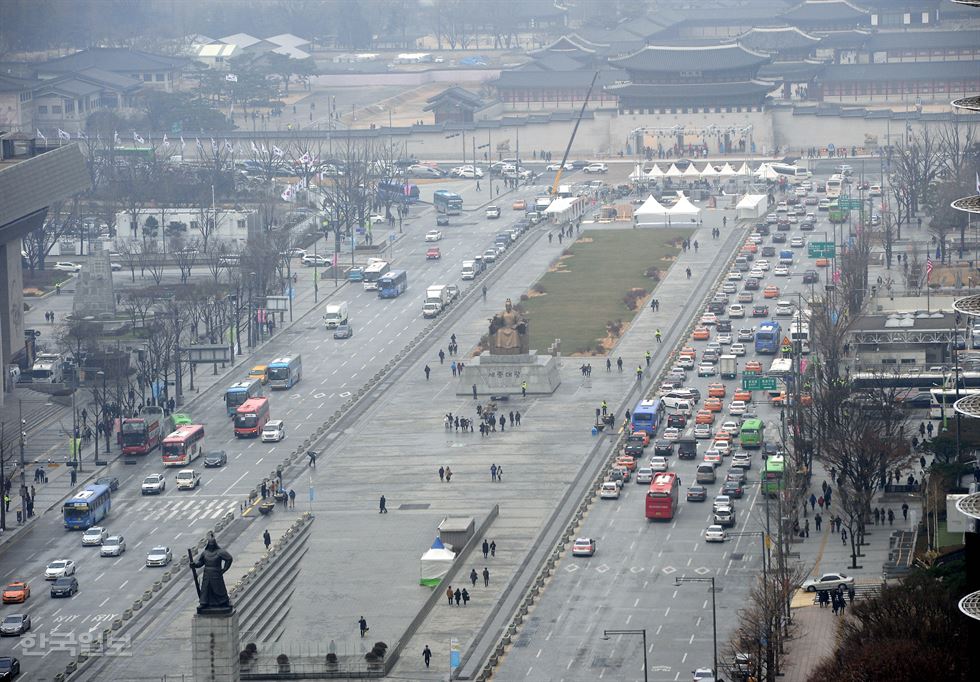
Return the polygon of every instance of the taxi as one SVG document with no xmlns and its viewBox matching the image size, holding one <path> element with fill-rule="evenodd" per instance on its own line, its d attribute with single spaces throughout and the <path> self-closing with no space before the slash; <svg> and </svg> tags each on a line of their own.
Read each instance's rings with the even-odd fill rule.
<svg viewBox="0 0 980 682">
<path fill-rule="evenodd" d="M 761 362 L 756 360 L 746 361 L 744 368 L 744 372 L 754 372 L 761 373 L 762 369 Z"/>
<path fill-rule="evenodd" d="M 736 389 L 732 396 L 733 401 L 742 401 L 749 404 L 752 400 L 752 392 L 742 389 Z"/>
<path fill-rule="evenodd" d="M 614 466 L 620 468 L 624 468 L 633 471 L 636 467 L 636 459 L 631 456 L 625 455 L 619 455 L 615 461 Z"/>
<path fill-rule="evenodd" d="M 780 294 L 779 288 L 773 285 L 770 285 L 765 287 L 763 291 L 763 295 L 765 299 L 769 299 L 778 298 Z"/>
<path fill-rule="evenodd" d="M 830 263 L 830 258 L 817 258 L 815 262 L 816 267 L 822 268 L 829 267 Z"/>
<path fill-rule="evenodd" d="M 696 351 L 693 347 L 689 346 L 684 346 L 679 353 L 679 357 L 689 357 L 693 360 L 696 359 Z"/>
<path fill-rule="evenodd" d="M 650 437 L 648 433 L 642 429 L 638 431 L 632 431 L 625 441 L 628 443 L 633 443 L 633 442 L 641 444 L 644 448 L 650 444 Z"/>
<path fill-rule="evenodd" d="M 758 247 L 756 243 L 750 242 L 742 246 L 742 251 L 745 251 L 754 254 L 758 252 Z"/>
<path fill-rule="evenodd" d="M 705 409 L 697 412 L 695 419 L 695 424 L 705 424 L 710 425 L 714 423 L 715 417 L 713 412 L 709 410 Z"/>
<path fill-rule="evenodd" d="M 26 582 L 20 581 L 15 581 L 8 584 L 4 589 L 2 595 L 2 602 L 5 604 L 20 603 L 24 603 L 30 595 L 30 587 Z"/>
<path fill-rule="evenodd" d="M 526 210 L 526 201 L 523 199 L 516 199 L 512 204 L 512 210 Z"/>
<path fill-rule="evenodd" d="M 699 326 L 693 332 L 692 336 L 693 340 L 708 340 L 710 337 L 710 331 L 707 327 Z"/>
<path fill-rule="evenodd" d="M 723 401 L 719 398 L 713 398 L 709 397 L 705 402 L 704 409 L 713 412 L 718 412 L 722 411 L 723 407 Z"/>
<path fill-rule="evenodd" d="M 726 395 L 726 388 L 724 384 L 718 383 L 713 383 L 708 386 L 708 396 L 714 398 L 724 398 Z"/>
<path fill-rule="evenodd" d="M 785 391 L 780 391 L 776 392 L 771 392 L 770 394 L 769 401 L 771 405 L 780 406 L 780 407 L 786 404 L 787 397 Z"/>
</svg>

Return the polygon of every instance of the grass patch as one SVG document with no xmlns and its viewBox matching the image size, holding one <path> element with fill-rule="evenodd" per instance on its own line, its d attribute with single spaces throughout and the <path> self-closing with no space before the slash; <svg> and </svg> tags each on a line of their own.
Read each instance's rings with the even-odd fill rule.
<svg viewBox="0 0 980 682">
<path fill-rule="evenodd" d="M 530 320 L 531 348 L 543 352 L 559 337 L 564 355 L 605 353 L 628 328 L 633 318 L 649 297 L 680 251 L 680 243 L 693 233 L 690 229 L 588 230 L 564 251 L 560 259 L 532 286 L 530 295 L 522 296 L 522 304 Z"/>
</svg>

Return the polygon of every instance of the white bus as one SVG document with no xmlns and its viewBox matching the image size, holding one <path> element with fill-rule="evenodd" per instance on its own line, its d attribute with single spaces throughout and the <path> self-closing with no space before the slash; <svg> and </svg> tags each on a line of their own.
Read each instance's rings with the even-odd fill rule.
<svg viewBox="0 0 980 682">
<path fill-rule="evenodd" d="M 364 269 L 363 276 L 363 286 L 365 290 L 378 290 L 379 286 L 378 283 L 381 278 L 388 273 L 390 269 L 390 264 L 386 261 L 380 260 L 372 262 Z"/>
<path fill-rule="evenodd" d="M 953 406 L 957 400 L 966 396 L 980 394 L 980 388 L 962 388 L 958 389 L 952 388 L 934 388 L 930 390 L 931 397 L 930 418 L 936 420 L 954 417 L 955 413 Z"/>
<path fill-rule="evenodd" d="M 806 354 L 810 353 L 809 328 L 808 324 L 797 321 L 791 324 L 789 329 L 790 339 L 793 343 L 801 342 L 801 353 Z"/>
<path fill-rule="evenodd" d="M 792 372 L 792 361 L 788 358 L 778 358 L 773 360 L 767 374 L 770 376 L 777 377 L 786 376 Z"/>
<path fill-rule="evenodd" d="M 788 184 L 796 185 L 810 178 L 811 174 L 808 169 L 799 167 L 794 165 L 782 164 L 770 164 L 771 171 L 777 175 L 777 180 L 783 177 Z"/>
<path fill-rule="evenodd" d="M 828 179 L 825 186 L 826 199 L 832 199 L 839 198 L 842 190 L 843 180 L 841 175 L 835 174 Z"/>
</svg>

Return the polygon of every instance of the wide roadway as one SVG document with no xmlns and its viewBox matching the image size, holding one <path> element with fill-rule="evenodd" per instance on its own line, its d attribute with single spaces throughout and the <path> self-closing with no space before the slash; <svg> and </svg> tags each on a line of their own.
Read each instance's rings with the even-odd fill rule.
<svg viewBox="0 0 980 682">
<path fill-rule="evenodd" d="M 290 390 L 269 392 L 272 417 L 285 420 L 287 437 L 280 444 L 236 439 L 223 402 L 224 387 L 239 378 L 233 377 L 198 396 L 187 409 L 196 422 L 206 424 L 205 449 L 223 449 L 229 454 L 227 467 L 205 470 L 201 459 L 190 465 L 202 473 L 201 485 L 194 491 L 177 491 L 174 479 L 178 467 L 163 468 L 159 449 L 132 466 L 117 462 L 104 473 L 118 476 L 121 485 L 113 497 L 113 510 L 103 525 L 113 534 L 123 534 L 128 550 L 119 558 L 100 558 L 97 547 L 81 547 L 81 533 L 65 531 L 58 512 L 49 513 L 5 549 L 0 561 L 0 581 L 26 580 L 34 590 L 26 605 L 3 605 L 3 615 L 27 611 L 32 617 L 34 637 L 0 639 L 0 655 L 16 655 L 32 679 L 50 679 L 74 658 L 78 643 L 102 630 L 158 579 L 163 569 L 145 567 L 146 552 L 155 545 L 169 545 L 178 558 L 227 512 L 237 513 L 248 494 L 276 465 L 403 348 L 429 322 L 420 315 L 426 286 L 436 283 L 468 284 L 460 281 L 461 261 L 479 254 L 492 243 L 495 234 L 514 223 L 521 214 L 506 209 L 499 220 L 485 220 L 482 210 L 453 217 L 438 245 L 443 253 L 441 260 L 425 260 L 424 232 L 435 228 L 435 213 L 430 207 L 418 206 L 412 210 L 414 220 L 405 225 L 405 236 L 394 244 L 394 266 L 409 271 L 409 289 L 397 299 L 380 300 L 375 291 L 365 291 L 359 283 L 343 287 L 329 300 L 349 302 L 354 338 L 335 341 L 320 321 L 326 300 L 292 326 L 282 331 L 242 369 L 277 356 L 300 352 L 303 360 L 303 380 Z M 71 599 L 51 599 L 43 573 L 48 561 L 65 557 L 76 561 L 80 592 Z M 150 473 L 165 473 L 167 490 L 159 496 L 141 496 L 140 481 Z"/>
<path fill-rule="evenodd" d="M 719 668 L 726 679 L 727 643 L 762 565 L 761 536 L 730 537 L 725 543 L 705 543 L 702 532 L 711 522 L 711 499 L 719 492 L 732 458 L 725 456 L 715 484 L 708 486 L 708 502 L 686 502 L 685 492 L 695 481 L 695 469 L 710 441 L 698 440 L 698 459 L 680 461 L 675 455 L 669 459 L 670 470 L 681 475 L 681 498 L 677 515 L 668 523 L 645 519 L 645 484 L 625 483 L 619 500 L 596 500 L 576 535 L 597 539 L 597 554 L 590 558 L 565 555 L 495 674 L 503 679 L 545 681 L 644 680 L 642 638 L 638 635 L 616 635 L 603 640 L 603 629 L 646 629 L 649 680 L 688 679 L 696 667 L 713 667 L 712 599 L 710 582 L 675 584 L 676 577 L 715 578 Z M 764 319 L 777 319 L 787 335 L 790 317 L 773 318 L 776 299 L 763 300 L 762 289 L 771 284 L 780 287 L 780 298 L 798 303 L 797 293 L 810 298 L 811 286 L 802 284 L 803 272 L 816 267 L 803 248 L 793 248 L 795 259 L 787 278 L 772 275 L 778 258 L 769 258 L 770 268 L 751 304 L 770 304 L 770 318 L 732 319 L 733 337 L 740 328 L 755 327 Z M 759 483 L 763 461 L 759 450 L 746 450 L 753 456 L 743 499 L 735 500 L 736 524 L 729 532 L 759 533 L 765 529 L 766 507 Z M 729 418 L 728 407 L 734 389 L 741 385 L 741 371 L 747 360 L 759 359 L 765 372 L 775 355 L 756 355 L 753 344 L 746 342 L 747 355 L 739 360 L 739 379 L 699 378 L 692 369 L 685 385 L 700 389 L 703 407 L 709 383 L 723 383 L 727 390 L 723 412 L 717 413 L 713 431 Z M 765 392 L 754 392 L 752 409 L 765 423 L 767 441 L 781 442 L 781 411 L 767 403 Z M 774 245 L 778 253 L 795 236 L 823 240 L 822 232 L 834 233 L 825 213 L 810 207 L 818 218 L 815 231 L 803 232 L 793 223 L 784 246 L 764 236 L 761 246 Z M 814 290 L 821 291 L 831 271 L 824 267 Z M 677 322 L 684 325 L 706 311 L 697 309 Z M 708 341 L 687 341 L 701 355 Z M 652 456 L 652 444 L 640 461 L 640 467 Z"/>
</svg>

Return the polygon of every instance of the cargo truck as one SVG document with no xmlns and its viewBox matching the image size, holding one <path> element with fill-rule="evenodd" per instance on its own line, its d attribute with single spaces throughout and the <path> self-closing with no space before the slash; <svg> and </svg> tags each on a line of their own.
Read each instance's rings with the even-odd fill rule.
<svg viewBox="0 0 980 682">
<path fill-rule="evenodd" d="M 426 290 L 426 297 L 423 304 L 422 310 L 424 318 L 432 318 L 438 316 L 449 304 L 451 300 L 449 288 L 447 285 L 431 285 Z"/>
<path fill-rule="evenodd" d="M 737 357 L 734 355 L 721 355 L 719 359 L 719 367 L 721 378 L 726 379 L 734 379 L 737 375 Z"/>
</svg>

